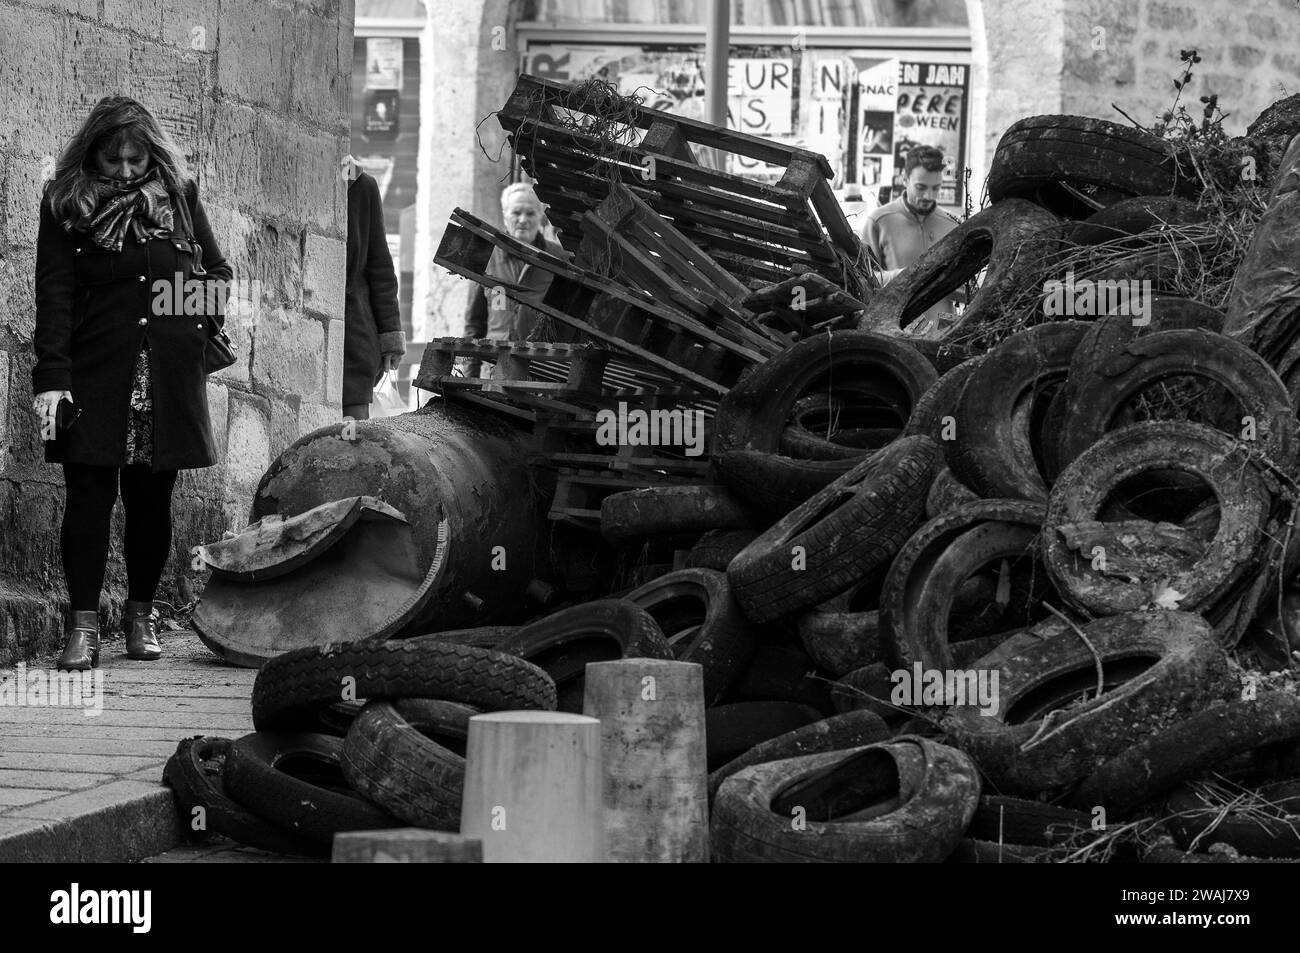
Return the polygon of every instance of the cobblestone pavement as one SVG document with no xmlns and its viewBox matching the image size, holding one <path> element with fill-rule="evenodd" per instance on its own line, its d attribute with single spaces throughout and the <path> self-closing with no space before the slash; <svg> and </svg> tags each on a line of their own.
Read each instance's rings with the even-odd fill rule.
<svg viewBox="0 0 1300 953">
<path fill-rule="evenodd" d="M 250 699 L 255 670 L 227 666 L 206 649 L 191 631 L 163 632 L 164 657 L 152 663 L 127 660 L 122 637 L 106 642 L 101 650 L 102 712 L 90 716 L 91 705 L 53 706 L 32 704 L 31 683 L 52 673 L 57 654 L 36 659 L 24 665 L 0 669 L 0 861 L 131 861 L 162 854 L 181 843 L 169 789 L 161 784 L 163 766 L 182 738 L 202 733 L 236 737 L 253 730 Z"/>
</svg>

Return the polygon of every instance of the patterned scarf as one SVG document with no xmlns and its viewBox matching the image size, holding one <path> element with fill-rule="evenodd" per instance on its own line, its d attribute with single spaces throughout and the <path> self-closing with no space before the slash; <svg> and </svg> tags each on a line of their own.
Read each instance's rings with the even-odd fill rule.
<svg viewBox="0 0 1300 953">
<path fill-rule="evenodd" d="M 95 211 L 88 215 L 78 215 L 64 225 L 69 231 L 75 228 L 90 235 L 96 245 L 119 253 L 128 232 L 139 241 L 165 236 L 173 230 L 173 210 L 166 188 L 154 169 L 140 179 L 125 183 L 97 174 L 90 175 Z"/>
</svg>

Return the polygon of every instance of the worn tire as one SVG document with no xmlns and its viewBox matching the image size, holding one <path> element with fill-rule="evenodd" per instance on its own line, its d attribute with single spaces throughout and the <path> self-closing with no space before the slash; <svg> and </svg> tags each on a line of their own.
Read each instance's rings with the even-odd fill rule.
<svg viewBox="0 0 1300 953">
<path fill-rule="evenodd" d="M 703 535 L 689 551 L 686 558 L 686 568 L 709 569 L 724 572 L 734 557 L 760 535 L 760 530 L 711 530 Z"/>
<path fill-rule="evenodd" d="M 1078 200 L 1066 199 L 1056 183 L 1065 181 L 1082 190 L 1100 189 L 1126 196 L 1195 195 L 1193 184 L 1180 170 L 1161 139 L 1145 132 L 1100 119 L 1067 115 L 1040 115 L 1024 118 L 1010 125 L 999 141 L 990 166 L 987 187 L 991 201 L 996 204 L 1014 197 L 1034 199 L 1057 213 L 1077 216 Z"/>
<path fill-rule="evenodd" d="M 1011 200 L 983 209 L 953 229 L 869 299 L 858 326 L 864 330 L 898 335 L 928 309 L 987 268 L 984 280 L 955 325 L 945 331 L 944 340 L 951 340 L 995 319 L 1001 312 L 1001 302 L 1023 287 L 1040 263 L 1054 252 L 1059 242 L 1059 225 L 1054 215 L 1028 201 Z"/>
<path fill-rule="evenodd" d="M 954 852 L 977 805 L 981 781 L 973 763 L 959 751 L 920 737 L 904 736 L 888 742 L 750 766 L 727 779 L 718 790 L 711 821 L 712 858 L 720 862 L 939 862 Z M 875 803 L 879 810 L 901 800 L 897 807 L 865 820 L 837 821 L 835 817 Z M 805 828 L 795 830 L 787 803 L 806 808 Z"/>
<path fill-rule="evenodd" d="M 984 359 L 984 354 L 965 361 L 943 374 L 923 395 L 911 415 L 903 432 L 903 436 L 924 435 L 939 442 L 943 440 L 947 422 L 955 424 L 962 393 L 971 375 Z M 953 421 L 944 421 L 950 416 Z"/>
<path fill-rule="evenodd" d="M 1094 321 L 1076 348 L 1070 362 L 1066 380 L 1053 397 L 1044 422 L 1045 430 L 1056 438 L 1044 441 L 1043 449 L 1045 476 L 1053 482 L 1064 465 L 1060 458 L 1059 447 L 1068 410 L 1074 402 L 1078 385 L 1105 367 L 1111 359 L 1133 340 L 1159 331 L 1201 328 L 1219 333 L 1225 317 L 1219 310 L 1189 299 L 1164 295 L 1154 295 L 1150 304 L 1149 324 L 1135 326 L 1131 315 L 1111 314 Z"/>
<path fill-rule="evenodd" d="M 284 829 L 316 841 L 330 843 L 337 832 L 375 830 L 402 826 L 395 818 L 350 790 L 346 790 L 341 766 L 343 740 L 331 736 L 308 733 L 259 732 L 237 739 L 231 746 L 227 760 L 225 775 L 232 796 L 251 810 Z M 278 767 L 286 758 L 307 759 L 327 766 L 327 773 L 337 772 L 337 784 L 327 787 L 291 775 Z"/>
<path fill-rule="evenodd" d="M 927 520 L 934 519 L 948 513 L 962 505 L 980 500 L 979 494 L 962 483 L 946 465 L 939 468 L 926 496 L 925 515 Z"/>
<path fill-rule="evenodd" d="M 676 660 L 701 664 L 702 668 L 705 706 L 716 705 L 753 657 L 755 645 L 745 618 L 732 596 L 725 572 L 705 569 L 683 569 L 663 576 L 625 595 L 625 600 L 643 609 L 654 617 Z"/>
<path fill-rule="evenodd" d="M 870 393 L 845 393 L 841 390 L 814 393 L 799 399 L 782 433 L 778 450 L 783 455 L 803 459 L 820 460 L 861 458 L 865 453 L 879 449 L 898 437 L 907 421 L 910 407 L 899 405 L 898 399 Z"/>
<path fill-rule="evenodd" d="M 737 772 L 752 765 L 873 744 L 887 740 L 893 733 L 881 718 L 868 711 L 854 711 L 821 720 L 760 743 L 708 774 L 708 797 L 711 805 L 722 783 Z"/>
<path fill-rule="evenodd" d="M 1093 245 L 1116 242 L 1141 233 L 1203 222 L 1206 215 L 1199 210 L 1195 202 L 1175 196 L 1165 195 L 1146 195 L 1123 199 L 1089 216 L 1068 231 L 1067 240 L 1076 245 Z"/>
<path fill-rule="evenodd" d="M 705 710 L 706 762 L 711 773 L 761 743 L 822 720 L 823 714 L 810 706 L 790 702 L 774 701 L 747 701 L 712 707 Z"/>
<path fill-rule="evenodd" d="M 1178 605 L 1184 611 L 1201 611 L 1214 621 L 1223 600 L 1251 568 L 1262 547 L 1271 498 L 1257 466 L 1253 464 L 1242 446 L 1218 431 L 1198 424 L 1175 422 L 1137 423 L 1111 432 L 1079 456 L 1062 473 L 1053 488 L 1042 533 L 1044 561 L 1053 582 L 1063 599 L 1076 609 L 1091 615 L 1106 615 L 1143 609 L 1152 602 L 1152 586 L 1159 581 L 1183 595 Z M 1147 579 L 1136 573 L 1138 559 L 1117 562 L 1123 551 L 1108 553 L 1111 571 L 1093 570 L 1091 557 L 1069 549 L 1062 528 L 1096 520 L 1110 493 L 1130 477 L 1151 470 L 1173 470 L 1193 473 L 1209 484 L 1220 503 L 1218 530 L 1202 558 L 1149 569 Z"/>
<path fill-rule="evenodd" d="M 316 725 L 318 710 L 339 700 L 345 677 L 354 679 L 355 697 L 369 700 L 388 698 L 430 698 L 467 703 L 486 710 L 555 709 L 555 684 L 545 672 L 508 652 L 437 642 L 345 643 L 297 649 L 267 661 L 256 676 L 252 696 L 253 723 L 259 731 Z"/>
<path fill-rule="evenodd" d="M 189 840 L 197 840 L 214 833 L 248 846 L 275 853 L 310 856 L 319 856 L 329 852 L 319 843 L 284 830 L 246 809 L 228 794 L 223 776 L 224 765 L 232 740 L 219 737 L 196 736 L 182 740 L 164 767 L 163 782 L 172 789 L 182 832 Z M 196 807 L 203 809 L 204 828 L 197 835 L 193 828 Z"/>
<path fill-rule="evenodd" d="M 603 599 L 567 608 L 521 627 L 514 636 L 499 645 L 498 650 L 529 661 L 549 674 L 556 686 L 556 710 L 582 713 L 585 684 L 585 667 L 589 662 L 639 657 L 672 660 L 674 655 L 654 617 L 642 608 L 623 599 Z"/>
<path fill-rule="evenodd" d="M 805 650 L 818 667 L 837 679 L 854 670 L 881 660 L 883 656 L 878 610 L 879 592 L 887 569 L 883 565 L 874 573 L 847 591 L 813 608 L 798 618 L 797 626 L 800 640 Z"/>
<path fill-rule="evenodd" d="M 901 412 L 907 415 L 938 377 L 931 363 L 917 351 L 902 340 L 856 330 L 844 330 L 805 339 L 753 369 L 750 373 L 723 397 L 715 417 L 714 457 L 735 450 L 778 451 L 782 432 L 800 398 L 830 385 L 868 387 L 900 393 Z M 850 461 L 840 472 L 852 466 Z"/>
<path fill-rule="evenodd" d="M 721 454 L 713 462 L 719 477 L 735 495 L 762 514 L 766 523 L 784 516 L 841 477 L 862 460 L 807 460 L 755 450 L 733 450 Z"/>
<path fill-rule="evenodd" d="M 800 611 L 846 590 L 891 558 L 922 517 L 924 494 L 930 483 L 938 454 L 934 442 L 923 436 L 901 439 L 860 464 L 781 519 L 735 558 L 727 571 L 736 598 L 752 622 L 763 622 Z M 792 553 L 795 546 L 803 546 L 806 569 L 792 569 Z"/>
<path fill-rule="evenodd" d="M 753 512 L 722 486 L 705 485 L 701 486 L 661 486 L 616 493 L 606 497 L 601 504 L 601 533 L 607 540 L 615 541 L 639 537 L 702 532 L 717 529 L 743 529 L 756 528 L 762 524 Z"/>
<path fill-rule="evenodd" d="M 869 711 L 887 721 L 897 722 L 907 718 L 907 713 L 888 704 L 892 690 L 891 669 L 884 663 L 876 662 L 844 674 L 831 688 L 832 705 L 837 713 L 842 714 L 858 711 Z"/>
<path fill-rule="evenodd" d="M 1257 436 L 1254 442 L 1278 466 L 1290 471 L 1295 465 L 1300 444 L 1300 434 L 1286 386 L 1262 357 L 1228 337 L 1201 329 L 1161 331 L 1134 339 L 1090 368 L 1090 372 L 1072 381 L 1070 402 L 1064 413 L 1058 445 L 1058 461 L 1065 467 L 1112 428 L 1114 419 L 1127 402 L 1141 392 L 1169 378 L 1186 376 L 1216 382 L 1234 396 L 1243 414 L 1254 417 Z"/>
<path fill-rule="evenodd" d="M 1160 796 L 1183 781 L 1193 779 L 1231 757 L 1266 745 L 1300 739 L 1300 698 L 1285 692 L 1264 692 L 1248 702 L 1238 698 L 1194 712 L 1159 735 L 1149 737 L 1101 765 L 1080 787 L 1074 801 L 1081 805 L 1105 805 L 1107 809 L 1120 813 Z"/>
<path fill-rule="evenodd" d="M 973 756 L 991 785 L 1000 792 L 1026 795 L 1066 787 L 1094 772 L 1100 764 L 1149 736 L 1154 735 L 1223 694 L 1229 682 L 1227 657 L 1207 623 L 1195 614 L 1175 611 L 1114 615 L 1081 626 L 1092 648 L 1072 630 L 1060 633 L 1003 660 L 1000 669 L 998 711 L 989 715 L 972 706 L 952 707 L 942 723 L 952 742 Z M 1096 658 L 1106 667 L 1110 690 L 1081 704 L 1069 705 L 1072 700 L 1096 686 Z M 1044 718 L 1057 708 L 1067 709 L 1045 728 Z M 1143 663 L 1153 658 L 1157 660 L 1143 669 Z"/>
<path fill-rule="evenodd" d="M 467 735 L 469 720 L 479 710 L 459 703 L 411 699 L 368 702 L 349 730 L 342 747 L 342 770 L 350 786 L 392 815 L 416 827 L 459 833 L 465 770 L 465 757 L 439 742 L 452 737 L 463 745 Z"/>
<path fill-rule="evenodd" d="M 983 796 L 966 832 L 967 837 L 996 844 L 1000 841 L 1011 845 L 1049 847 L 1060 844 L 1078 832 L 1090 830 L 1092 818 L 1090 814 L 1038 801 L 998 795 Z"/>
<path fill-rule="evenodd" d="M 958 507 L 922 525 L 905 543 L 893 560 L 882 588 L 880 604 L 880 625 L 887 659 L 898 668 L 909 669 L 918 661 L 927 669 L 944 669 L 952 667 L 951 648 L 947 640 L 946 618 L 938 631 L 923 630 L 920 624 L 920 598 L 929 574 L 935 563 L 956 539 L 982 524 L 993 522 L 1040 528 L 1045 511 L 1043 504 L 1014 500 L 981 500 Z"/>
<path fill-rule="evenodd" d="M 1032 400 L 1046 388 L 1064 382 L 1073 352 L 1089 328 L 1085 322 L 1063 321 L 1040 325 L 1015 334 L 1003 341 L 975 368 L 962 392 L 957 413 L 955 440 L 945 441 L 946 461 L 956 477 L 983 497 L 1045 501 L 1049 490 L 1034 455 L 1026 421 L 1017 417 L 1017 404 Z"/>
</svg>

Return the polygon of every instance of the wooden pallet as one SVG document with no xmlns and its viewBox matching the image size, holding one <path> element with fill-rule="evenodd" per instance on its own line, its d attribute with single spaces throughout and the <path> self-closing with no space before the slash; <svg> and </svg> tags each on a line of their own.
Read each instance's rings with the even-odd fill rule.
<svg viewBox="0 0 1300 953">
<path fill-rule="evenodd" d="M 599 120 L 599 106 L 583 99 L 581 90 L 524 74 L 497 116 L 524 168 L 531 174 L 566 247 L 575 250 L 581 245 L 583 215 L 607 196 L 611 182 L 621 180 L 661 215 L 671 219 L 679 231 L 735 275 L 777 282 L 801 266 L 814 270 L 859 297 L 877 286 L 869 255 L 856 236 L 829 187 L 831 168 L 822 155 L 650 108 L 637 108 L 620 117 L 625 123 L 606 126 L 614 135 L 592 136 L 592 121 Z M 784 168 L 782 178 L 773 185 L 699 165 L 696 153 L 701 148 L 720 150 Z"/>
<path fill-rule="evenodd" d="M 548 516 L 550 520 L 568 523 L 587 529 L 599 529 L 601 500 L 613 493 L 658 486 L 699 483 L 699 476 L 672 477 L 667 475 L 654 482 L 647 482 L 642 478 L 612 475 L 607 472 L 572 468 L 560 468 L 557 477 L 556 489 Z"/>
<path fill-rule="evenodd" d="M 461 209 L 456 209 L 440 243 L 435 263 L 490 288 L 500 286 L 507 296 L 663 371 L 687 385 L 718 396 L 728 391 L 747 367 L 766 360 L 767 355 L 753 347 L 725 337 L 687 313 L 672 308 L 618 282 L 559 259 L 511 237 Z M 498 247 L 553 276 L 545 294 L 506 284 L 484 273 L 493 250 Z"/>
<path fill-rule="evenodd" d="M 555 344 L 444 337 L 427 343 L 415 385 L 455 402 L 490 408 L 529 425 L 534 440 L 527 456 L 533 464 L 607 470 L 655 483 L 665 472 L 703 477 L 709 468 L 707 455 L 692 460 L 682 448 L 632 445 L 604 446 L 599 442 L 601 410 L 618 411 L 623 404 L 630 410 L 699 412 L 705 422 L 701 439 L 706 452 L 712 437 L 711 421 L 717 404 L 699 401 L 699 395 L 651 369 L 618 361 L 619 352 L 586 344 Z M 490 377 L 473 379 L 455 373 L 456 360 L 469 357 L 490 365 Z"/>
<path fill-rule="evenodd" d="M 738 303 L 750 293 L 748 289 L 626 187 L 616 182 L 604 202 L 583 217 L 583 240 L 574 263 L 603 275 L 615 276 L 688 313 L 723 336 L 772 357 L 787 345 L 755 322 L 752 313 Z"/>
</svg>

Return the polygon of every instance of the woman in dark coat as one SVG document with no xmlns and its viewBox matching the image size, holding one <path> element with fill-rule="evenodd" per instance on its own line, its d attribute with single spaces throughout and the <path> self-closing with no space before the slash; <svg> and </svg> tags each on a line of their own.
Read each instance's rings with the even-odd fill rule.
<svg viewBox="0 0 1300 953">
<path fill-rule="evenodd" d="M 171 496 L 180 469 L 209 467 L 218 461 L 208 411 L 204 355 L 209 321 L 203 314 L 176 312 L 174 283 L 192 281 L 198 256 L 207 273 L 191 300 L 223 325 L 224 292 L 233 274 L 216 243 L 182 154 L 149 110 L 126 96 L 100 99 L 64 151 L 42 199 L 35 275 L 36 315 L 33 392 L 46 443 L 46 461 L 62 463 L 67 493 L 60 543 L 71 609 L 60 668 L 85 669 L 97 664 L 99 652 L 98 606 L 107 560 L 111 514 L 120 489 L 125 511 L 124 551 L 129 593 L 122 617 L 128 656 L 149 661 L 161 655 L 154 598 L 171 546 Z M 55 427 L 56 407 L 65 397 L 76 420 L 67 428 Z"/>
<path fill-rule="evenodd" d="M 387 242 L 380 191 L 375 179 L 358 168 L 350 156 L 344 159 L 344 173 L 348 181 L 348 230 L 346 252 L 346 291 L 342 412 L 345 417 L 367 419 L 375 387 L 385 371 L 396 369 L 405 350 L 398 300 L 398 281 Z"/>
</svg>

